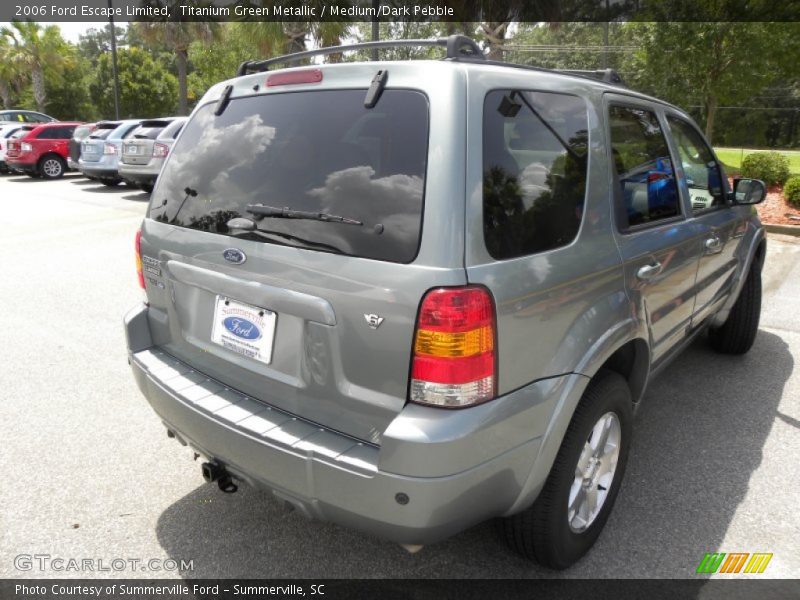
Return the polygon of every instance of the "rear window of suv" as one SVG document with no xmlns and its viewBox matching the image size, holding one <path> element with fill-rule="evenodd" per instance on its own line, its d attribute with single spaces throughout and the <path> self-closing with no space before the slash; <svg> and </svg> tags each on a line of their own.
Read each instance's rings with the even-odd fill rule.
<svg viewBox="0 0 800 600">
<path fill-rule="evenodd" d="M 133 137 L 139 139 L 144 139 L 155 140 L 164 130 L 170 123 L 169 121 L 144 121 L 133 133 Z"/>
<path fill-rule="evenodd" d="M 96 128 L 88 137 L 88 139 L 98 139 L 103 140 L 107 138 L 118 126 L 118 125 L 107 127 L 101 125 Z"/>
<path fill-rule="evenodd" d="M 233 99 L 220 116 L 214 116 L 216 102 L 201 107 L 185 128 L 158 180 L 149 211 L 150 218 L 184 227 L 260 241 L 393 262 L 410 263 L 417 254 L 421 230 L 428 138 L 429 105 L 423 93 L 410 90 L 386 90 L 372 110 L 364 107 L 365 90 L 329 90 L 262 95 Z M 296 217 L 321 213 L 329 220 Z M 285 213 L 265 216 L 273 208 Z"/>
</svg>

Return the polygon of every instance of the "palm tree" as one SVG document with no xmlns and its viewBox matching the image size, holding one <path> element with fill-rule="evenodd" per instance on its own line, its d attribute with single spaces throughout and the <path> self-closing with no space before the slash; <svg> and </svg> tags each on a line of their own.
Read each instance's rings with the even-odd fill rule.
<svg viewBox="0 0 800 600">
<path fill-rule="evenodd" d="M 251 22 L 239 24 L 235 33 L 254 46 L 260 58 L 268 58 L 277 54 L 301 52 L 307 50 L 308 39 L 313 39 L 319 47 L 338 45 L 349 35 L 351 28 L 350 24 L 343 22 L 300 21 L 296 22 Z M 318 0 L 309 0 L 308 6 L 316 9 L 316 14 L 321 14 L 322 2 Z M 334 63 L 340 59 L 342 55 L 330 55 L 329 60 Z M 265 7 L 273 4 L 267 0 L 261 0 L 260 4 Z M 248 0 L 247 4 L 254 4 Z"/>
<path fill-rule="evenodd" d="M 45 79 L 45 66 L 49 69 L 62 67 L 68 62 L 68 58 L 62 53 L 63 43 L 59 28 L 53 25 L 43 28 L 37 23 L 29 21 L 24 22 L 14 21 L 10 25 L 0 28 L 0 35 L 9 47 L 12 58 L 12 64 L 10 68 L 30 73 L 34 97 L 38 110 L 43 112 L 46 106 L 47 94 Z"/>
<path fill-rule="evenodd" d="M 183 116 L 188 113 L 188 85 L 187 81 L 189 64 L 188 52 L 189 46 L 193 41 L 210 42 L 219 35 L 219 24 L 215 22 L 198 22 L 175 20 L 165 21 L 143 21 L 132 24 L 145 41 L 152 44 L 162 44 L 172 50 L 175 54 L 179 88 L 178 92 L 179 96 L 178 113 Z M 166 4 L 170 6 L 170 14 L 175 15 L 181 14 L 176 2 L 163 2 L 159 0 L 150 0 L 147 5 L 160 8 Z M 183 6 L 191 5 L 198 8 L 211 6 L 211 3 L 205 0 L 182 1 Z"/>
<path fill-rule="evenodd" d="M 23 71 L 21 69 L 19 63 L 19 54 L 11 45 L 5 36 L 0 36 L 0 95 L 4 108 L 8 109 L 12 107 L 12 100 L 14 92 L 18 92 L 24 83 Z"/>
</svg>

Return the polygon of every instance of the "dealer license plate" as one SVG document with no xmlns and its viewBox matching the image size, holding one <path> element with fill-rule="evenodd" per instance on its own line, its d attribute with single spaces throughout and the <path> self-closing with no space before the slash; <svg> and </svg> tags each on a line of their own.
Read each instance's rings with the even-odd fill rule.
<svg viewBox="0 0 800 600">
<path fill-rule="evenodd" d="M 270 364 L 276 321 L 276 313 L 268 310 L 239 302 L 223 296 L 217 296 L 214 313 L 211 338 L 213 342 L 231 351 L 265 364 Z"/>
</svg>

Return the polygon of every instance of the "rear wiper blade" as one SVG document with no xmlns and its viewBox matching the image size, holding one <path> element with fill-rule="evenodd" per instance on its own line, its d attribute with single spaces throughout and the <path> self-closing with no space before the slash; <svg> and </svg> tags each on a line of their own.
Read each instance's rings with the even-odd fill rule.
<svg viewBox="0 0 800 600">
<path fill-rule="evenodd" d="M 351 225 L 362 226 L 363 222 L 350 218 L 322 212 L 303 211 L 290 209 L 287 207 L 281 208 L 269 206 L 261 204 L 250 204 L 244 209 L 249 213 L 261 217 L 314 220 L 326 222 L 336 222 Z"/>
<path fill-rule="evenodd" d="M 249 219 L 243 218 L 233 218 L 227 224 L 230 230 L 227 234 L 233 237 L 244 237 L 253 236 L 265 238 L 269 238 L 278 237 L 301 244 L 305 246 L 312 246 L 326 249 L 337 254 L 345 254 L 345 252 L 337 247 L 326 243 L 313 241 L 280 231 L 259 229 L 255 227 L 255 223 Z"/>
</svg>

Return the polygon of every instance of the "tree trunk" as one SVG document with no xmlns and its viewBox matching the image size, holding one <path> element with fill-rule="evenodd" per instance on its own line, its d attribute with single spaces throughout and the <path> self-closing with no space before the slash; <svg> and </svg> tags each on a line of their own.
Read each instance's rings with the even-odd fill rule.
<svg viewBox="0 0 800 600">
<path fill-rule="evenodd" d="M 37 105 L 38 112 L 44 112 L 46 103 L 46 93 L 44 72 L 41 66 L 37 65 L 32 68 L 31 75 L 34 99 Z"/>
<path fill-rule="evenodd" d="M 505 40 L 508 22 L 488 22 L 481 24 L 482 29 L 489 46 L 489 51 L 487 57 L 490 60 L 502 61 L 504 57 L 503 47 Z"/>
<path fill-rule="evenodd" d="M 2 99 L 3 105 L 5 109 L 11 109 L 11 89 L 6 81 L 0 80 L 0 98 Z"/>
<path fill-rule="evenodd" d="M 710 94 L 706 101 L 706 120 L 705 135 L 709 144 L 712 144 L 712 140 L 715 117 L 718 105 L 718 100 L 714 94 Z"/>
<path fill-rule="evenodd" d="M 178 115 L 188 115 L 188 88 L 187 84 L 188 62 L 188 54 L 186 50 L 176 50 L 179 91 L 179 98 Z"/>
</svg>

